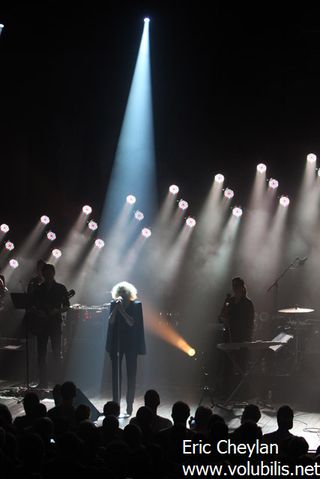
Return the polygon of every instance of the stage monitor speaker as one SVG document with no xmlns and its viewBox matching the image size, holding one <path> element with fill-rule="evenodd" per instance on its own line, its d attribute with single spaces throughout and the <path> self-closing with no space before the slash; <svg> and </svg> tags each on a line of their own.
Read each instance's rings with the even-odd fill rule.
<svg viewBox="0 0 320 479">
<path fill-rule="evenodd" d="M 74 402 L 74 406 L 76 407 L 81 404 L 82 404 L 86 405 L 90 407 L 91 413 L 90 419 L 95 422 L 102 414 L 91 402 L 82 391 L 78 388 L 76 390 L 76 396 Z"/>
</svg>

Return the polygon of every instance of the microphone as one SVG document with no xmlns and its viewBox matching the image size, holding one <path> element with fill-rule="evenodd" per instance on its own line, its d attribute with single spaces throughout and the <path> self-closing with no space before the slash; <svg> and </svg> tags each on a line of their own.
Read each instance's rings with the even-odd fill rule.
<svg viewBox="0 0 320 479">
<path fill-rule="evenodd" d="M 308 257 L 308 256 L 305 257 L 301 259 L 302 258 L 298 258 L 298 262 L 299 266 L 301 266 L 307 261 Z"/>
</svg>

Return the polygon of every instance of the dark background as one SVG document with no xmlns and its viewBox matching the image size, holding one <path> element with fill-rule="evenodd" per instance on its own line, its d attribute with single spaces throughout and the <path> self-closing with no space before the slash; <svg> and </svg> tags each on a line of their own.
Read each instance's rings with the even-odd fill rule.
<svg viewBox="0 0 320 479">
<path fill-rule="evenodd" d="M 297 7 L 288 2 L 222 2 L 169 2 L 72 2 L 49 0 L 1 3 L 0 20 L 5 25 L 0 41 L 1 81 L 1 208 L 0 221 L 11 225 L 10 240 L 17 241 L 33 227 L 41 214 L 47 214 L 53 219 L 52 228 L 61 235 L 67 232 L 84 203 L 92 204 L 97 220 L 101 212 L 111 170 L 143 27 L 143 16 L 151 16 L 150 32 L 157 172 L 160 203 L 172 182 L 180 186 L 182 195 L 191 205 L 190 213 L 196 215 L 205 199 L 215 173 L 222 172 L 226 177 L 226 184 L 236 191 L 235 203 L 245 207 L 258 161 L 268 164 L 268 175 L 280 179 L 280 194 L 297 195 L 307 152 L 319 152 L 320 22 L 319 9 L 304 2 Z"/>
</svg>

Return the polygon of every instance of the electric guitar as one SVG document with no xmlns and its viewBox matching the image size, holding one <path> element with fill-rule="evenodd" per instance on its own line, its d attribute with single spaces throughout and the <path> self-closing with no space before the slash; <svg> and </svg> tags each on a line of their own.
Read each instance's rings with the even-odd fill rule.
<svg viewBox="0 0 320 479">
<path fill-rule="evenodd" d="M 47 324 L 54 320 L 55 317 L 66 311 L 64 307 L 60 308 L 39 309 L 35 307 L 26 312 L 26 318 L 25 318 L 28 322 L 28 329 L 32 334 L 37 335 L 41 334 L 44 331 Z M 72 289 L 68 291 L 68 297 L 69 299 L 75 295 L 75 291 Z"/>
</svg>

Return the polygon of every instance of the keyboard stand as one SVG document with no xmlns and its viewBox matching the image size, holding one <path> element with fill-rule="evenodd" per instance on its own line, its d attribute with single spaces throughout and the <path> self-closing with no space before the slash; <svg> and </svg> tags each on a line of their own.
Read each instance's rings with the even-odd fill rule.
<svg viewBox="0 0 320 479">
<path fill-rule="evenodd" d="M 241 378 L 237 385 L 234 388 L 225 401 L 224 401 L 218 405 L 221 409 L 232 410 L 236 405 L 233 400 L 237 393 L 244 384 L 250 384 L 257 398 L 260 397 L 252 381 L 250 381 L 252 375 L 258 366 L 262 361 L 266 353 L 267 349 L 262 351 L 262 352 L 245 373 L 236 360 L 232 351 L 225 350 L 233 365 L 236 371 L 238 371 Z M 245 402 L 241 402 L 241 406 L 239 403 L 239 407 L 244 407 L 247 403 Z"/>
</svg>

